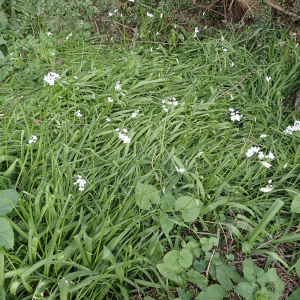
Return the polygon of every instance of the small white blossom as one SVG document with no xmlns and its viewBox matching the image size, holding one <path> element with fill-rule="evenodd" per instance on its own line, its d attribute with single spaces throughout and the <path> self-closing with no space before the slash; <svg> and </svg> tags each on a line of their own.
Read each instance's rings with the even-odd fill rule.
<svg viewBox="0 0 300 300">
<path fill-rule="evenodd" d="M 47 35 L 50 36 L 53 34 L 51 32 L 47 32 Z"/>
<path fill-rule="evenodd" d="M 147 16 L 151 18 L 153 17 L 153 13 L 152 15 L 151 13 L 147 12 Z"/>
<path fill-rule="evenodd" d="M 86 184 L 86 180 L 82 179 L 82 176 L 78 175 L 77 176 L 77 181 L 73 183 L 75 184 L 73 185 L 77 185 L 78 183 L 79 187 L 79 191 L 84 191 L 85 186 Z"/>
<path fill-rule="evenodd" d="M 118 131 L 121 129 L 117 128 L 115 130 L 116 132 L 120 132 Z"/>
<path fill-rule="evenodd" d="M 152 52 L 153 51 L 153 47 L 151 47 L 150 51 Z"/>
<path fill-rule="evenodd" d="M 32 135 L 30 139 L 28 140 L 28 144 L 36 143 L 37 139 L 37 137 L 33 135 Z"/>
<path fill-rule="evenodd" d="M 300 121 L 297 120 L 295 121 L 293 126 L 288 126 L 284 132 L 285 133 L 287 133 L 291 135 L 294 131 L 300 131 Z"/>
<path fill-rule="evenodd" d="M 258 155 L 258 158 L 261 160 L 265 157 L 262 151 L 260 151 Z"/>
<path fill-rule="evenodd" d="M 113 16 L 113 12 L 109 12 L 108 16 L 109 14 L 109 16 Z"/>
<path fill-rule="evenodd" d="M 272 160 L 275 158 L 274 154 L 270 152 L 268 153 L 270 154 L 266 155 L 266 158 L 268 158 Z"/>
<path fill-rule="evenodd" d="M 282 167 L 285 168 L 286 168 L 288 164 L 287 163 Z"/>
<path fill-rule="evenodd" d="M 45 81 L 50 85 L 54 85 L 55 80 L 58 78 L 60 78 L 60 75 L 56 73 L 52 72 L 49 72 L 46 76 L 45 74 L 44 81 Z"/>
<path fill-rule="evenodd" d="M 162 103 L 165 104 L 167 102 L 164 100 L 162 100 Z"/>
<path fill-rule="evenodd" d="M 108 98 L 108 102 L 111 103 L 113 102 L 113 98 L 112 100 L 109 96 Z"/>
<path fill-rule="evenodd" d="M 236 111 L 232 108 L 229 108 L 230 113 L 231 112 L 232 112 Z"/>
<path fill-rule="evenodd" d="M 260 149 L 259 147 L 251 147 L 251 148 L 247 150 L 246 155 L 247 157 L 251 157 L 255 154 L 253 153 L 258 153 Z"/>
<path fill-rule="evenodd" d="M 128 133 L 128 130 L 127 129 L 123 129 L 123 132 Z"/>
<path fill-rule="evenodd" d="M 78 77 L 76 76 L 73 77 L 76 79 L 78 79 Z"/>
<path fill-rule="evenodd" d="M 163 14 L 161 12 L 160 17 L 161 18 L 162 18 Z"/>
<path fill-rule="evenodd" d="M 263 166 L 267 168 L 271 168 L 273 166 L 267 162 L 261 161 L 263 162 L 260 162 Z"/>
<path fill-rule="evenodd" d="M 177 172 L 181 173 L 182 175 L 185 171 L 185 169 L 183 168 L 178 168 L 178 166 L 175 166 Z"/>
<path fill-rule="evenodd" d="M 266 80 L 268 83 L 271 79 L 272 78 L 267 76 L 266 79 Z"/>
<path fill-rule="evenodd" d="M 222 50 L 225 52 L 229 51 L 225 48 Z"/>
<path fill-rule="evenodd" d="M 53 52 L 50 53 L 54 56 L 55 56 L 55 53 Z"/>
<path fill-rule="evenodd" d="M 127 0 L 130 2 L 134 2 L 134 0 Z"/>
<path fill-rule="evenodd" d="M 159 35 L 161 33 L 157 32 L 156 35 Z"/>
<path fill-rule="evenodd" d="M 79 110 L 75 112 L 75 115 L 78 117 L 83 117 L 83 116 L 80 112 L 80 110 Z"/>
<path fill-rule="evenodd" d="M 112 120 L 110 118 L 106 118 L 106 121 L 109 122 Z"/>
<path fill-rule="evenodd" d="M 265 134 L 260 135 L 261 138 L 267 137 L 267 135 Z"/>
<path fill-rule="evenodd" d="M 273 190 L 273 188 L 270 184 L 270 186 L 265 186 L 267 187 L 260 188 L 260 192 L 261 191 L 265 193 L 269 192 Z"/>
<path fill-rule="evenodd" d="M 66 38 L 67 41 L 69 38 L 70 36 L 71 38 L 72 34 L 71 32 Z"/>
<path fill-rule="evenodd" d="M 233 61 L 230 65 L 232 68 L 234 65 Z"/>
<path fill-rule="evenodd" d="M 115 89 L 116 90 L 121 90 L 121 85 L 119 80 L 116 84 Z"/>
</svg>

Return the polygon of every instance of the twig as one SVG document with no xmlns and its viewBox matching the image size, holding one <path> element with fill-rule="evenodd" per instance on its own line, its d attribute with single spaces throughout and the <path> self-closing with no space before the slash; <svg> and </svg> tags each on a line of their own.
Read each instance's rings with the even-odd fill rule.
<svg viewBox="0 0 300 300">
<path fill-rule="evenodd" d="M 135 282 L 138 292 L 140 300 L 141 298 L 142 300 L 142 297 L 140 293 L 139 288 L 136 282 Z"/>
<path fill-rule="evenodd" d="M 206 280 L 208 278 L 208 274 L 211 262 L 213 256 L 215 252 L 215 249 L 213 249 L 213 250 L 209 263 L 208 267 L 206 271 Z"/>
<path fill-rule="evenodd" d="M 272 2 L 273 1 L 266 0 L 262 0 L 266 3 L 272 7 L 278 10 L 279 10 L 284 13 L 291 16 L 295 17 L 297 20 L 300 19 L 300 16 L 292 12 L 287 11 L 281 6 L 277 4 Z"/>
<path fill-rule="evenodd" d="M 159 178 L 156 172 L 155 171 L 153 164 L 154 158 L 157 150 L 156 148 L 152 158 L 151 165 L 156 177 L 156 178 L 158 182 Z"/>
<path fill-rule="evenodd" d="M 233 4 L 234 0 L 232 0 L 228 10 L 230 11 L 231 8 Z"/>
<path fill-rule="evenodd" d="M 4 109 L 5 110 L 0 111 L 0 113 L 4 112 L 6 110 L 16 102 L 23 98 L 23 96 L 20 97 L 14 101 Z"/>
</svg>

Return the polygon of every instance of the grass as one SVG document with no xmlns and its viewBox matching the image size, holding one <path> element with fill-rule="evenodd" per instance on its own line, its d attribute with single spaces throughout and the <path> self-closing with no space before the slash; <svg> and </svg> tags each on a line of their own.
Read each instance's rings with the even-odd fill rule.
<svg viewBox="0 0 300 300">
<path fill-rule="evenodd" d="M 258 31 L 224 39 L 200 37 L 194 44 L 192 36 L 183 46 L 162 45 L 157 49 L 150 43 L 142 43 L 138 40 L 131 43 L 107 45 L 100 43 L 96 38 L 77 41 L 76 34 L 60 47 L 56 56 L 62 59 L 62 64 L 51 63 L 62 78 L 50 87 L 40 78 L 35 85 L 29 85 L 17 94 L 13 90 L 13 84 L 8 81 L 2 84 L 0 108 L 2 112 L 0 134 L 0 189 L 17 189 L 19 193 L 18 207 L 7 216 L 15 232 L 15 244 L 12 250 L 0 248 L 0 258 L 4 258 L 4 274 L 0 275 L 5 292 L 16 295 L 15 299 L 130 299 L 149 296 L 159 299 L 174 299 L 176 287 L 161 276 L 156 267 L 168 250 L 178 249 L 187 234 L 200 237 L 212 234 L 220 238 L 220 244 L 229 245 L 225 235 L 233 235 L 230 251 L 242 252 L 243 242 L 251 243 L 251 254 L 278 260 L 286 270 L 294 265 L 298 244 L 298 219 L 296 213 L 291 213 L 291 198 L 286 189 L 299 187 L 299 132 L 289 136 L 283 132 L 297 117 L 296 111 L 286 111 L 286 98 L 296 90 L 299 84 L 299 50 L 285 32 Z M 173 229 L 167 234 L 162 230 L 160 222 L 162 207 L 153 204 L 150 210 L 142 210 L 139 205 L 139 196 L 136 192 L 137 182 L 148 183 L 155 187 L 161 196 L 170 192 L 176 197 L 189 195 L 204 203 L 197 222 L 189 223 L 179 219 Z M 250 147 L 258 145 L 266 155 L 271 151 L 275 156 L 270 169 L 264 167 L 255 156 L 246 159 L 245 153 Z M 116 128 L 127 129 L 131 142 L 124 145 L 115 132 Z M 229 108 L 237 109 L 243 116 L 241 122 L 231 122 Z M 82 193 L 74 183 L 79 174 L 88 182 Z M 166 105 L 168 112 L 162 110 L 162 100 L 177 98 L 178 106 Z M 268 180 L 272 180 L 274 189 L 268 193 L 262 193 L 259 189 L 268 185 Z M 32 134 L 38 137 L 36 143 L 27 145 Z M 170 207 L 168 214 L 178 219 L 178 214 Z M 120 80 L 122 91 L 115 91 L 115 85 Z M 285 259 L 286 252 L 294 255 L 294 260 Z M 5 110 L 7 106 L 20 96 L 24 97 Z M 185 169 L 183 175 L 177 172 L 176 167 Z M 282 253 L 281 243 L 289 249 Z M 74 116 L 79 109 L 83 118 Z M 267 76 L 272 77 L 270 82 L 265 81 Z M 131 115 L 138 110 L 137 118 Z"/>
</svg>

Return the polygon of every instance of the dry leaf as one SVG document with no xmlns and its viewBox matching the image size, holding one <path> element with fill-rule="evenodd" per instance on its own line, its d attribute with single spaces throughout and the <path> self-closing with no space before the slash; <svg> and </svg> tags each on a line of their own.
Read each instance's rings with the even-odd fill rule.
<svg viewBox="0 0 300 300">
<path fill-rule="evenodd" d="M 63 63 L 62 62 L 62 59 L 60 58 L 59 58 L 56 63 L 59 64 Z"/>
</svg>

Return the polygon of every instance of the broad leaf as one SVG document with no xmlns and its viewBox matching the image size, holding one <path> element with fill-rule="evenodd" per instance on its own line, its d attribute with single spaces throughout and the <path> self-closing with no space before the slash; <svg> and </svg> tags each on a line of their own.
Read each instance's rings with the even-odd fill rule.
<svg viewBox="0 0 300 300">
<path fill-rule="evenodd" d="M 199 273 L 199 272 L 193 269 L 190 269 L 186 274 L 186 280 L 189 282 L 195 283 L 200 289 L 205 290 L 207 286 L 208 281 L 204 275 Z"/>
<path fill-rule="evenodd" d="M 1 246 L 6 249 L 12 249 L 14 244 L 14 233 L 11 225 L 8 220 L 5 219 L 0 217 L 0 246 Z"/>
<path fill-rule="evenodd" d="M 284 289 L 284 283 L 279 277 L 277 273 L 276 269 L 272 268 L 270 269 L 269 269 L 266 275 L 267 279 L 266 281 L 266 285 L 269 286 L 269 290 L 272 287 L 274 287 L 274 298 L 278 298 L 279 299 L 281 297 L 283 289 Z"/>
<path fill-rule="evenodd" d="M 215 284 L 214 284 L 210 286 L 206 290 L 200 293 L 195 299 L 200 300 L 223 300 L 224 298 L 229 296 L 229 295 L 225 289 L 225 288 L 219 285 Z"/>
<path fill-rule="evenodd" d="M 217 279 L 222 286 L 227 290 L 231 290 L 233 286 L 232 281 L 230 280 L 235 280 L 233 281 L 238 282 L 240 281 L 240 278 L 234 266 L 225 264 L 225 263 L 220 264 L 222 265 L 217 265 L 216 268 L 216 275 Z"/>
<path fill-rule="evenodd" d="M 5 215 L 11 211 L 17 204 L 18 198 L 18 192 L 12 189 L 7 189 L 9 190 L 0 190 L 0 215 Z"/>
<path fill-rule="evenodd" d="M 157 268 L 162 275 L 166 278 L 175 282 L 176 283 L 180 286 L 184 285 L 183 284 L 183 279 L 174 271 L 170 269 L 164 264 L 161 264 L 157 265 Z"/>
<path fill-rule="evenodd" d="M 235 289 L 236 294 L 243 297 L 247 300 L 255 300 L 255 293 L 259 291 L 259 287 L 256 283 L 244 282 L 240 282 Z"/>
<path fill-rule="evenodd" d="M 291 212 L 300 213 L 300 194 L 299 194 L 295 196 L 292 202 L 291 207 Z"/>
<path fill-rule="evenodd" d="M 161 200 L 161 208 L 163 211 L 172 209 L 174 207 L 175 197 L 170 193 L 165 193 Z"/>
<path fill-rule="evenodd" d="M 4 60 L 5 58 L 5 56 L 4 56 L 2 51 L 0 49 L 0 60 Z"/>
<path fill-rule="evenodd" d="M 1 26 L 6 27 L 7 25 L 7 18 L 5 12 L 0 10 L 0 28 Z"/>
<path fill-rule="evenodd" d="M 162 229 L 167 236 L 172 229 L 174 224 L 175 223 L 171 220 L 173 219 L 174 219 L 174 218 L 170 216 L 166 213 L 162 215 L 160 219 L 160 222 Z"/>
<path fill-rule="evenodd" d="M 299 300 L 300 298 L 300 287 L 296 289 L 288 298 L 288 300 Z"/>
<path fill-rule="evenodd" d="M 175 201 L 175 209 L 182 212 L 182 218 L 183 218 L 185 222 L 194 222 L 197 218 L 203 205 L 201 201 L 191 197 L 187 196 L 182 196 Z"/>
<path fill-rule="evenodd" d="M 138 195 L 137 199 L 137 203 L 140 208 L 144 210 L 148 210 L 152 209 L 152 207 L 151 202 L 156 204 L 160 204 L 160 197 L 159 192 L 156 188 L 151 185 L 147 183 L 145 183 L 137 182 L 136 191 L 136 195 Z"/>
<path fill-rule="evenodd" d="M 180 255 L 179 260 L 180 266 L 184 268 L 188 268 L 192 265 L 193 261 L 193 256 L 188 249 L 183 249 L 181 250 L 180 251 Z"/>
<path fill-rule="evenodd" d="M 300 190 L 290 187 L 288 188 L 284 189 L 288 192 L 289 196 L 294 197 L 299 194 L 300 194 Z"/>
<path fill-rule="evenodd" d="M 296 272 L 299 278 L 300 276 L 300 258 L 299 258 L 296 263 L 295 266 Z"/>
<path fill-rule="evenodd" d="M 266 275 L 265 275 L 263 270 L 256 266 L 252 260 L 250 259 L 245 259 L 243 263 L 243 269 L 244 277 L 250 282 L 254 282 L 252 283 L 259 282 L 260 286 L 264 286 L 266 279 Z"/>
<path fill-rule="evenodd" d="M 170 251 L 164 256 L 163 260 L 166 266 L 171 269 L 175 271 L 177 271 L 181 270 L 181 267 L 179 262 L 180 256 L 180 252 L 177 250 L 173 250 L 171 251 Z"/>
<path fill-rule="evenodd" d="M 195 260 L 193 264 L 194 268 L 199 272 L 204 272 L 206 269 L 206 263 L 203 259 L 200 263 L 198 260 Z"/>
</svg>

